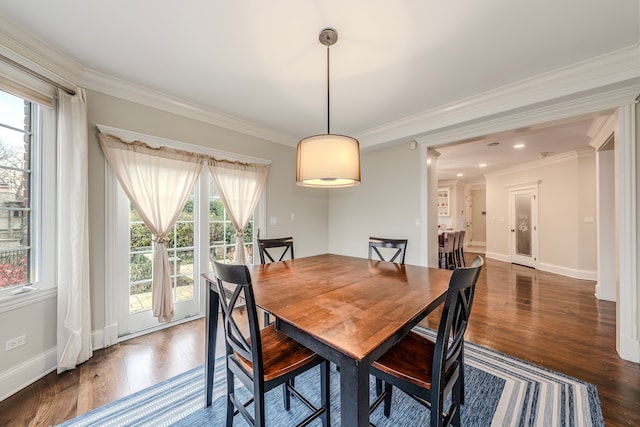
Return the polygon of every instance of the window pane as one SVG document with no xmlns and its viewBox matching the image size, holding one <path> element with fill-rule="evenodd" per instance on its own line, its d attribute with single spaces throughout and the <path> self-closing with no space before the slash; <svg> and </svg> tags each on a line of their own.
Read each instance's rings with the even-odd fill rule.
<svg viewBox="0 0 640 427">
<path fill-rule="evenodd" d="M 25 116 L 28 116 L 28 109 L 26 105 L 30 104 L 23 99 L 3 91 L 0 91 L 0 112 L 1 122 L 5 125 L 14 128 L 21 129 L 25 128 L 26 123 Z M 4 137 L 0 134 L 0 138 Z"/>
<path fill-rule="evenodd" d="M 172 271 L 175 272 L 176 280 L 176 301 L 183 301 L 193 299 L 194 293 L 194 282 L 193 278 L 194 270 L 194 250 L 184 250 L 182 251 L 176 251 L 176 255 Z"/>
<path fill-rule="evenodd" d="M 28 139 L 25 144 L 25 135 L 24 131 L 19 131 L 2 127 L 0 127 L 0 166 L 4 168 L 12 168 L 21 170 L 28 169 L 29 156 L 28 143 Z"/>
<path fill-rule="evenodd" d="M 184 301 L 193 298 L 194 290 L 193 274 L 195 233 L 194 214 L 194 193 L 192 192 L 172 230 L 168 233 L 166 243 L 170 269 L 169 273 L 172 280 L 174 291 L 174 301 Z M 151 282 L 153 271 L 153 237 L 151 232 L 141 219 L 132 204 L 130 210 L 130 308 L 132 312 L 151 309 Z"/>
<path fill-rule="evenodd" d="M 0 288 L 21 285 L 30 283 L 35 276 L 35 272 L 31 271 L 32 262 L 31 237 L 31 172 L 31 103 L 20 98 L 0 91 Z"/>
<path fill-rule="evenodd" d="M 132 223 L 130 226 L 130 252 L 137 252 L 146 250 L 151 252 L 152 246 L 152 235 L 149 229 L 144 224 L 140 222 L 141 223 Z"/>
<path fill-rule="evenodd" d="M 4 287 L 23 284 L 28 282 L 28 271 L 29 249 L 4 250 L 4 248 L 0 248 L 1 252 L 0 253 L 0 287 Z"/>
<path fill-rule="evenodd" d="M 194 243 L 194 222 L 178 222 L 175 227 L 176 233 L 176 247 L 193 247 Z"/>
<path fill-rule="evenodd" d="M 219 261 L 232 262 L 234 257 L 236 240 L 235 238 L 236 232 L 225 210 L 216 188 L 214 180 L 210 177 L 210 231 L 209 242 L 211 253 L 211 257 Z M 243 232 L 243 240 L 247 249 L 248 257 L 246 261 L 247 264 L 253 264 L 253 243 L 255 238 L 253 225 L 254 219 L 253 214 Z M 210 269 L 213 269 L 211 264 Z"/>
</svg>

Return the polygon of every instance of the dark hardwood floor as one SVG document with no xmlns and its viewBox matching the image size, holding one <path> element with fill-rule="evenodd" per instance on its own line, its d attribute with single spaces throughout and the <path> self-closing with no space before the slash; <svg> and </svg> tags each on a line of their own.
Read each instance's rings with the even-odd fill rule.
<svg viewBox="0 0 640 427">
<path fill-rule="evenodd" d="M 480 276 L 466 340 L 595 384 L 598 388 L 606 426 L 640 426 L 640 364 L 620 360 L 615 350 L 615 303 L 599 302 L 593 296 L 594 282 L 577 280 L 488 259 Z M 0 426 L 44 426 L 56 424 L 144 388 L 203 363 L 204 359 L 204 319 L 199 319 L 123 342 L 94 353 L 94 357 L 76 369 L 59 375 L 52 373 L 0 403 Z M 439 314 L 436 310 L 423 322 L 432 327 L 436 325 Z M 474 254 L 466 254 L 469 260 Z"/>
</svg>

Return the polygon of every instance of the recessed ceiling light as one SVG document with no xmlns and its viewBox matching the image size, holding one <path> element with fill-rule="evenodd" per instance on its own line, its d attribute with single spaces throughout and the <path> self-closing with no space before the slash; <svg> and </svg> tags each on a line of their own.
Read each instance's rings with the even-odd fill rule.
<svg viewBox="0 0 640 427">
<path fill-rule="evenodd" d="M 485 163 L 480 163 L 482 164 L 477 165 L 482 168 L 482 167 L 486 167 L 488 165 Z"/>
<path fill-rule="evenodd" d="M 518 143 L 520 144 L 516 144 L 512 147 L 516 149 L 523 148 L 525 147 L 525 144 L 523 143 Z"/>
<path fill-rule="evenodd" d="M 459 173 L 458 172 L 457 177 L 461 177 L 465 175 L 463 173 Z"/>
</svg>

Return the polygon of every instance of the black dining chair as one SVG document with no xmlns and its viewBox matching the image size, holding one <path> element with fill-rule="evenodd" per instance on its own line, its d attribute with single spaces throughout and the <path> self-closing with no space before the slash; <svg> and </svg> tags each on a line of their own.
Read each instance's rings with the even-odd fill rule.
<svg viewBox="0 0 640 427">
<path fill-rule="evenodd" d="M 369 237 L 368 255 L 368 259 L 372 260 L 375 252 L 375 254 L 379 260 L 393 262 L 404 266 L 406 249 L 408 240 L 406 239 L 396 239 L 373 237 Z M 382 392 L 382 382 L 380 379 L 376 379 L 376 392 L 379 396 Z"/>
<path fill-rule="evenodd" d="M 293 237 L 285 237 L 283 238 L 262 239 L 258 238 L 258 245 L 261 264 L 265 264 L 269 259 L 269 262 L 276 262 L 275 260 L 277 257 L 279 262 L 285 259 L 286 254 L 289 253 L 289 259 L 294 259 Z"/>
<path fill-rule="evenodd" d="M 249 424 L 255 427 L 265 427 L 265 393 L 283 384 L 284 406 L 288 412 L 292 392 L 311 411 L 310 415 L 297 425 L 304 426 L 317 418 L 321 419 L 323 427 L 330 426 L 330 408 L 329 363 L 318 355 L 277 330 L 273 324 L 260 330 L 249 269 L 244 265 L 222 264 L 214 260 L 214 268 L 224 327 L 226 351 L 227 387 L 226 427 L 232 427 L 235 415 L 240 413 Z M 320 371 L 321 406 L 317 407 L 312 404 L 293 387 L 293 379 L 300 374 L 319 365 Z M 238 397 L 235 388 L 236 377 L 253 396 L 243 403 Z M 253 402 L 253 415 L 247 409 Z"/>
<path fill-rule="evenodd" d="M 405 253 L 408 240 L 406 239 L 394 239 L 374 237 L 369 237 L 368 259 L 373 259 L 374 252 L 380 260 L 385 261 L 394 262 L 403 265 L 405 261 Z M 388 252 L 386 257 L 384 256 L 384 252 Z"/>
<path fill-rule="evenodd" d="M 275 262 L 277 257 L 278 262 L 284 260 L 288 252 L 289 256 L 289 259 L 294 259 L 294 251 L 293 238 L 291 237 L 264 239 L 257 238 L 261 264 L 266 264 L 268 259 L 269 262 Z M 264 324 L 265 326 L 271 323 L 270 314 L 266 310 L 264 313 Z"/>
<path fill-rule="evenodd" d="M 450 269 L 455 269 L 457 265 L 456 261 L 455 250 L 455 240 L 456 232 L 447 230 L 442 233 L 443 239 L 442 251 L 440 256 L 442 260 L 440 264 L 441 268 Z"/>
<path fill-rule="evenodd" d="M 478 255 L 469 267 L 458 268 L 453 271 L 446 296 L 435 342 L 416 332 L 411 331 L 371 365 L 370 370 L 371 374 L 385 382 L 384 390 L 371 405 L 371 412 L 384 402 L 384 416 L 390 416 L 393 387 L 397 387 L 423 405 L 430 408 L 430 423 L 432 427 L 447 425 L 460 426 L 460 406 L 463 402 L 464 386 L 464 336 L 468 323 L 477 281 L 484 260 Z M 445 409 L 445 404 L 450 395 L 450 402 Z"/>
</svg>

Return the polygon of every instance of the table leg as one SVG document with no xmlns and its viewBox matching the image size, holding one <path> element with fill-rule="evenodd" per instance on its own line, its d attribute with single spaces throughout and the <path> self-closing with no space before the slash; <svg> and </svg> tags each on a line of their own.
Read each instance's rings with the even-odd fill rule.
<svg viewBox="0 0 640 427">
<path fill-rule="evenodd" d="M 206 406 L 211 406 L 212 402 L 214 376 L 215 368 L 216 343 L 218 320 L 219 296 L 217 292 L 213 289 L 213 285 L 207 281 L 208 294 L 206 313 L 206 349 L 205 362 Z"/>
<path fill-rule="evenodd" d="M 365 427 L 369 426 L 369 365 L 361 363 L 350 360 L 349 363 L 340 364 L 341 426 Z"/>
</svg>

